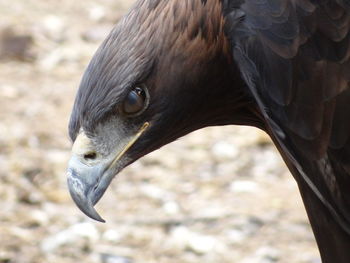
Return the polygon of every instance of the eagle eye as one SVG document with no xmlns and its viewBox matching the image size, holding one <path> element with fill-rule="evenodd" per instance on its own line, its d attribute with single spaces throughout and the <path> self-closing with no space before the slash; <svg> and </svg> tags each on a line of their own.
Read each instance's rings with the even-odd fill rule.
<svg viewBox="0 0 350 263">
<path fill-rule="evenodd" d="M 142 86 L 138 86 L 129 92 L 124 101 L 122 105 L 122 109 L 125 114 L 129 116 L 135 116 L 140 114 L 145 110 L 147 105 L 148 95 L 146 88 Z"/>
</svg>

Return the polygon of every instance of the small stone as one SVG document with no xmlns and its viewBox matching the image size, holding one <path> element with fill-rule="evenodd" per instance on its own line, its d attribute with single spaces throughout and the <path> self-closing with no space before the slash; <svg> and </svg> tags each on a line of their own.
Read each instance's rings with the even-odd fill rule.
<svg viewBox="0 0 350 263">
<path fill-rule="evenodd" d="M 129 258 L 116 255 L 106 254 L 108 253 L 103 253 L 99 256 L 101 256 L 101 262 L 104 263 L 132 263 L 133 261 Z"/>
<path fill-rule="evenodd" d="M 28 146 L 30 146 L 32 148 L 39 148 L 40 146 L 40 140 L 38 136 L 31 135 L 33 136 L 29 136 L 28 141 Z"/>
<path fill-rule="evenodd" d="M 33 37 L 28 34 L 20 34 L 15 32 L 13 28 L 9 27 L 4 29 L 0 33 L 0 59 L 8 59 L 24 61 L 32 60 L 35 57 L 32 53 Z"/>
<path fill-rule="evenodd" d="M 55 251 L 58 248 L 65 245 L 75 244 L 80 240 L 86 240 L 90 242 L 96 242 L 99 238 L 99 233 L 95 226 L 91 223 L 81 223 L 74 225 L 67 229 L 50 236 L 42 241 L 41 246 L 42 251 L 48 253 Z"/>
<path fill-rule="evenodd" d="M 221 159 L 231 159 L 237 156 L 238 154 L 238 150 L 234 145 L 229 143 L 230 142 L 222 141 L 215 143 L 212 149 L 213 154 L 217 157 Z"/>
<path fill-rule="evenodd" d="M 45 31 L 45 34 L 51 39 L 58 42 L 62 41 L 64 37 L 63 36 L 64 31 L 66 26 L 62 18 L 58 16 L 54 15 L 49 15 L 45 17 L 42 23 Z"/>
<path fill-rule="evenodd" d="M 46 200 L 50 200 L 51 202 L 60 203 L 64 203 L 71 200 L 70 196 L 69 195 L 66 190 L 61 188 L 53 189 L 45 187 L 41 189 L 44 195 Z"/>
<path fill-rule="evenodd" d="M 14 99 L 18 97 L 19 95 L 19 94 L 18 90 L 14 87 L 13 86 L 1 85 L 0 88 L 1 92 L 0 96 L 8 99 Z"/>
<path fill-rule="evenodd" d="M 173 229 L 172 230 L 171 234 L 171 238 L 170 240 L 172 244 L 172 247 L 176 247 L 180 249 L 184 249 L 186 246 L 188 239 L 188 238 L 190 235 L 191 234 L 188 228 L 184 226 L 180 226 Z"/>
<path fill-rule="evenodd" d="M 40 225 L 47 225 L 49 223 L 49 219 L 48 215 L 44 212 L 40 210 L 34 210 L 30 212 L 30 219 L 32 222 L 33 223 Z"/>
<path fill-rule="evenodd" d="M 215 247 L 217 244 L 217 240 L 213 237 L 209 236 L 195 235 L 191 235 L 188 241 L 188 248 L 198 254 L 204 254 L 213 251 Z"/>
<path fill-rule="evenodd" d="M 259 188 L 256 182 L 245 180 L 241 180 L 243 181 L 235 181 L 231 183 L 230 188 L 231 191 L 237 193 L 252 193 L 256 192 Z"/>
<path fill-rule="evenodd" d="M 106 230 L 103 234 L 102 238 L 107 241 L 109 242 L 113 242 L 114 243 L 118 242 L 122 239 L 123 235 L 119 232 L 113 229 L 108 229 L 110 230 Z"/>
<path fill-rule="evenodd" d="M 99 42 L 106 38 L 107 36 L 110 32 L 113 26 L 111 25 L 99 25 L 90 28 L 82 34 L 82 37 L 85 41 L 90 42 Z"/>
<path fill-rule="evenodd" d="M 41 192 L 34 192 L 32 187 L 30 187 L 30 189 L 23 188 L 18 191 L 17 194 L 17 200 L 22 203 L 29 205 L 36 205 L 41 204 L 44 200 L 44 198 Z"/>
<path fill-rule="evenodd" d="M 105 19 L 106 13 L 106 9 L 102 6 L 98 5 L 96 5 L 94 6 L 88 10 L 90 19 L 96 22 L 101 21 L 104 17 Z"/>
<path fill-rule="evenodd" d="M 14 226 L 16 227 L 12 227 L 9 229 L 12 235 L 15 236 L 20 239 L 28 242 L 33 237 L 30 235 L 30 231 L 31 230 L 20 227 Z"/>
<path fill-rule="evenodd" d="M 163 206 L 163 210 L 168 214 L 170 215 L 174 215 L 179 213 L 179 206 L 176 202 L 172 201 L 168 201 L 170 202 L 165 202 Z"/>
<path fill-rule="evenodd" d="M 257 178 L 262 177 L 266 177 L 266 175 L 274 175 L 279 174 L 279 172 L 283 163 L 281 158 L 276 151 L 273 151 L 268 149 L 266 150 L 261 151 L 261 154 L 254 155 L 254 165 L 252 168 L 252 175 Z"/>
<path fill-rule="evenodd" d="M 191 231 L 187 228 L 183 226 L 181 226 L 174 229 L 171 236 L 173 245 L 179 248 L 183 249 L 187 249 L 192 251 L 197 254 L 206 254 L 215 251 L 220 250 L 225 246 L 215 238 L 211 236 L 199 234 Z"/>
<path fill-rule="evenodd" d="M 0 262 L 2 263 L 11 262 L 13 258 L 13 254 L 12 256 L 11 253 L 7 251 L 0 251 Z"/>
<path fill-rule="evenodd" d="M 255 253 L 258 257 L 262 259 L 261 261 L 265 263 L 273 262 L 277 262 L 279 260 L 280 254 L 279 250 L 276 249 L 271 247 L 265 246 L 260 248 L 255 252 Z"/>
<path fill-rule="evenodd" d="M 152 199 L 159 200 L 166 200 L 173 199 L 172 197 L 173 195 L 159 187 L 155 186 L 151 184 L 143 184 L 140 188 L 140 192 L 141 192 L 146 196 Z"/>
<path fill-rule="evenodd" d="M 51 163 L 64 165 L 64 164 L 68 162 L 69 158 L 70 157 L 69 152 L 56 149 L 51 150 L 47 151 L 46 156 L 47 160 Z"/>
<path fill-rule="evenodd" d="M 248 236 L 246 231 L 241 230 L 237 229 L 233 229 L 229 231 L 228 231 L 227 235 L 229 240 L 234 244 L 238 244 L 245 240 L 247 237 Z"/>
<path fill-rule="evenodd" d="M 62 49 L 55 49 L 41 58 L 39 62 L 39 66 L 42 70 L 49 71 L 56 67 L 58 65 L 63 61 L 64 57 L 64 55 Z"/>
</svg>

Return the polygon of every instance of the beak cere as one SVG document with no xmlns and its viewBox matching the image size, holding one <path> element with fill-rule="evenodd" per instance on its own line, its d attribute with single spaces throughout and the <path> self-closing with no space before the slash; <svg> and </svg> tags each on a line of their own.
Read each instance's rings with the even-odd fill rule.
<svg viewBox="0 0 350 263">
<path fill-rule="evenodd" d="M 95 210 L 94 206 L 101 198 L 114 177 L 123 168 L 123 162 L 120 161 L 128 149 L 133 145 L 149 126 L 149 122 L 145 122 L 136 134 L 130 137 L 121 140 L 115 148 L 119 150 L 102 159 L 97 152 L 90 139 L 86 136 L 84 132 L 80 132 L 76 139 L 72 148 L 72 156 L 68 164 L 67 177 L 67 181 L 70 194 L 73 200 L 82 212 L 91 218 L 101 222 L 105 222 Z"/>
</svg>

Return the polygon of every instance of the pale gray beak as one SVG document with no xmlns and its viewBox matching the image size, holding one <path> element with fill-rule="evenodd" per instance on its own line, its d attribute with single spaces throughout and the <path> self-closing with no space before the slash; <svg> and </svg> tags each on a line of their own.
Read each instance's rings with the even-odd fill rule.
<svg viewBox="0 0 350 263">
<path fill-rule="evenodd" d="M 117 145 L 115 147 L 115 152 L 109 154 L 109 156 L 104 158 L 99 155 L 90 139 L 86 136 L 84 132 L 79 133 L 74 143 L 72 150 L 72 156 L 68 164 L 67 177 L 68 188 L 72 198 L 81 211 L 91 218 L 101 222 L 105 222 L 93 207 L 101 198 L 114 177 L 120 170 L 124 168 L 123 164 L 127 163 L 125 156 L 126 151 L 133 145 L 148 127 L 150 123 L 146 122 L 140 128 L 137 133 L 125 138 L 120 138 Z M 97 158 L 87 158 L 92 155 Z"/>
<path fill-rule="evenodd" d="M 109 181 L 104 174 L 108 166 L 101 164 L 94 166 L 89 166 L 83 163 L 74 155 L 69 162 L 69 165 L 67 173 L 67 179 L 69 191 L 72 198 L 81 211 L 91 218 L 101 222 L 105 222 L 97 212 L 94 208 L 94 206 L 100 199 L 109 185 L 112 179 L 111 177 Z"/>
</svg>

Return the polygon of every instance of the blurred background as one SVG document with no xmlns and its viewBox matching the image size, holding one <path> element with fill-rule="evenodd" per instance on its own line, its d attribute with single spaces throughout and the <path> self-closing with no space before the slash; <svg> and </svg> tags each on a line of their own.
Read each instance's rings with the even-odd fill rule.
<svg viewBox="0 0 350 263">
<path fill-rule="evenodd" d="M 112 27 L 132 4 L 133 0 L 88 0 L 82 1 L 60 0 L 0 0 L 0 244 L 0 263 L 54 262 L 67 263 L 80 261 L 85 263 L 222 262 L 259 263 L 282 262 L 313 263 L 320 262 L 316 247 L 296 185 L 270 141 L 264 134 L 254 128 L 230 127 L 219 127 L 204 129 L 189 135 L 149 155 L 123 171 L 114 182 L 96 208 L 108 222 L 104 224 L 90 220 L 75 207 L 67 191 L 65 171 L 71 144 L 67 134 L 67 125 L 75 93 L 84 70 L 93 53 Z"/>
</svg>

